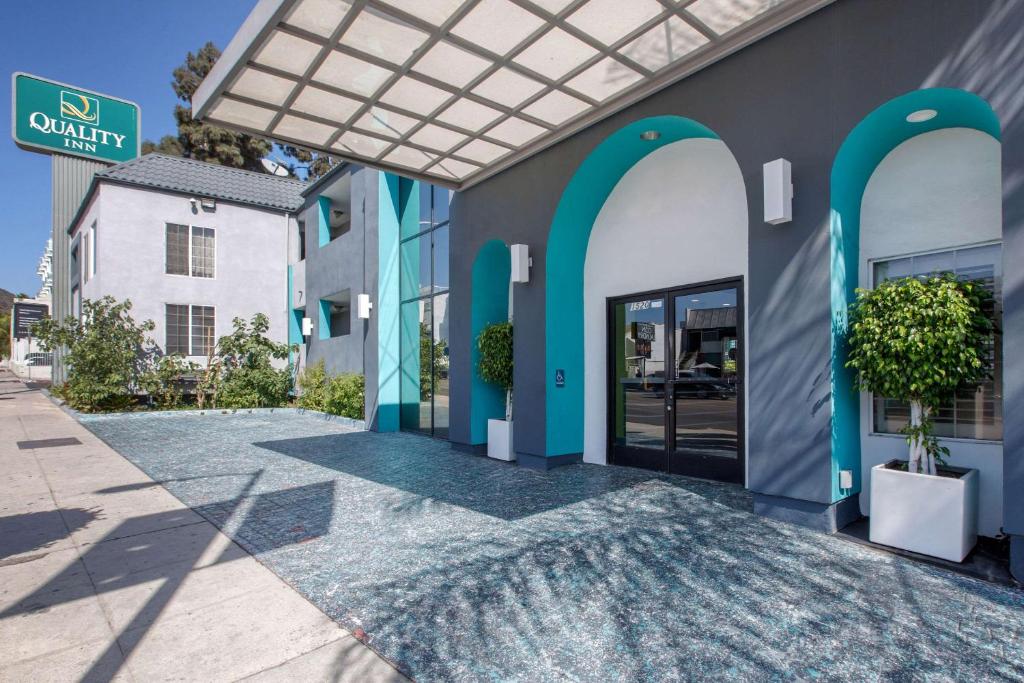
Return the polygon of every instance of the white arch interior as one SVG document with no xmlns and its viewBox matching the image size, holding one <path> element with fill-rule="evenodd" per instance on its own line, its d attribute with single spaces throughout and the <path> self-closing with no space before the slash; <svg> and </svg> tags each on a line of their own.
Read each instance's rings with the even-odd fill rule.
<svg viewBox="0 0 1024 683">
<path fill-rule="evenodd" d="M 859 281 L 863 287 L 872 286 L 874 263 L 909 255 L 920 256 L 975 245 L 999 243 L 1002 231 L 1001 144 L 986 133 L 967 128 L 952 128 L 926 133 L 907 140 L 888 154 L 874 171 L 863 194 L 861 212 Z M 943 440 L 951 450 L 951 464 L 980 469 L 979 533 L 989 536 L 997 535 L 1002 523 L 1002 442 L 965 439 Z M 861 456 L 862 476 L 861 511 L 866 515 L 870 509 L 870 467 L 896 458 L 907 459 L 907 449 L 903 435 L 874 434 L 871 395 L 861 395 Z"/>
<path fill-rule="evenodd" d="M 606 298 L 653 290 L 687 285 L 718 279 L 743 276 L 745 283 L 748 269 L 747 202 L 742 174 L 732 154 L 722 140 L 688 139 L 665 145 L 642 159 L 621 178 L 606 200 L 594 224 L 588 245 L 584 275 L 585 434 L 584 441 L 584 462 L 603 464 L 607 463 L 607 337 Z"/>
</svg>

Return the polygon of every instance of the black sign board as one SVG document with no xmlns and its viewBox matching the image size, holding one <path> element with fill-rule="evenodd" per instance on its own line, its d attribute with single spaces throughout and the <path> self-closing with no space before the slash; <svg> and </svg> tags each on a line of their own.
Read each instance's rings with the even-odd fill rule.
<svg viewBox="0 0 1024 683">
<path fill-rule="evenodd" d="M 14 336 L 17 339 L 24 339 L 30 337 L 31 326 L 39 322 L 48 316 L 48 306 L 44 304 L 21 303 L 15 302 L 13 306 Z"/>
</svg>

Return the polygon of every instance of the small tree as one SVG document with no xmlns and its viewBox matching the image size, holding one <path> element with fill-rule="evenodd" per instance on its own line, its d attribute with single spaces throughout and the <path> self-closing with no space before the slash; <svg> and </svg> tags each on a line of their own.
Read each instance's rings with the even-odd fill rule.
<svg viewBox="0 0 1024 683">
<path fill-rule="evenodd" d="M 130 314 L 132 305 L 129 299 L 119 303 L 109 295 L 97 300 L 83 300 L 81 319 L 69 315 L 61 322 L 46 318 L 33 326 L 33 336 L 37 337 L 44 351 L 66 350 L 65 360 L 68 376 L 67 382 L 61 389 L 63 396 L 73 408 L 84 411 L 121 410 L 130 405 L 156 350 L 152 340 L 145 336 L 155 328 L 151 319 L 137 324 Z"/>
<path fill-rule="evenodd" d="M 510 421 L 512 417 L 513 359 L 513 327 L 511 322 L 502 322 L 486 326 L 480 334 L 477 342 L 480 355 L 478 367 L 481 378 L 487 382 L 497 385 L 506 391 L 506 420 Z"/>
<path fill-rule="evenodd" d="M 977 386 L 989 373 L 989 346 L 994 329 L 989 313 L 992 295 L 978 282 L 959 282 L 952 274 L 924 279 L 911 277 L 884 282 L 873 290 L 857 289 L 857 300 L 850 306 L 849 357 L 846 365 L 857 372 L 857 389 L 909 403 L 910 423 L 904 428 L 909 448 L 909 470 L 916 473 L 923 465 L 925 474 L 936 474 L 936 461 L 943 465 L 942 456 L 949 454 L 933 434 L 932 413 L 960 389 Z"/>
<path fill-rule="evenodd" d="M 241 318 L 233 319 L 233 333 L 221 337 L 217 343 L 218 358 L 213 362 L 218 364 L 220 373 L 216 390 L 216 404 L 220 407 L 245 408 L 281 406 L 287 403 L 291 384 L 291 373 L 288 368 L 274 368 L 273 360 L 287 360 L 290 349 L 288 345 L 275 342 L 266 336 L 269 329 L 269 319 L 264 313 L 258 313 L 248 322 Z"/>
</svg>

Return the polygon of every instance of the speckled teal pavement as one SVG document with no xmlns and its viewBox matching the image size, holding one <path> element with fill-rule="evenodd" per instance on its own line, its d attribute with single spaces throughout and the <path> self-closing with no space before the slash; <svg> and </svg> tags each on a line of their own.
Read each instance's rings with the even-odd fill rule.
<svg viewBox="0 0 1024 683">
<path fill-rule="evenodd" d="M 453 451 L 448 444 L 412 435 L 363 433 L 307 414 L 86 418 L 87 426 L 182 500 L 215 523 L 336 620 L 353 630 L 363 629 L 368 643 L 418 681 L 662 680 L 1024 680 L 1024 592 L 988 584 L 751 514 L 749 495 L 739 488 L 623 468 L 577 465 L 541 473 Z"/>
</svg>

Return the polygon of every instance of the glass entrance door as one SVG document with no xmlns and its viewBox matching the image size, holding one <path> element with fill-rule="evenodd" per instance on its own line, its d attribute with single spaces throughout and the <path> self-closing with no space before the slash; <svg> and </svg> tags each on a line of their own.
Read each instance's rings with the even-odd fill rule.
<svg viewBox="0 0 1024 683">
<path fill-rule="evenodd" d="M 725 481 L 743 483 L 742 420 L 742 295 L 739 281 L 667 290 L 652 294 L 609 301 L 610 356 L 609 417 L 609 456 L 612 463 L 653 469 Z"/>
<path fill-rule="evenodd" d="M 665 454 L 667 445 L 666 420 L 666 369 L 667 347 L 666 338 L 667 296 L 657 296 L 621 300 L 611 305 L 612 325 L 612 366 L 611 399 L 613 460 L 618 464 L 665 470 Z"/>
<path fill-rule="evenodd" d="M 743 473 L 740 448 L 741 347 L 740 342 L 741 323 L 738 288 L 731 286 L 723 288 L 672 293 L 673 324 L 673 379 L 671 383 L 672 427 L 670 471 L 713 479 L 743 483 Z"/>
</svg>

